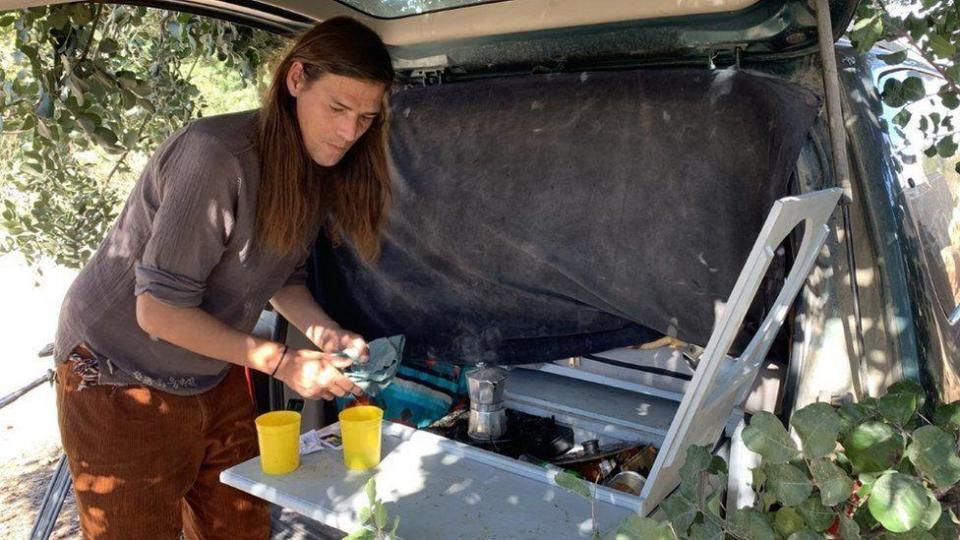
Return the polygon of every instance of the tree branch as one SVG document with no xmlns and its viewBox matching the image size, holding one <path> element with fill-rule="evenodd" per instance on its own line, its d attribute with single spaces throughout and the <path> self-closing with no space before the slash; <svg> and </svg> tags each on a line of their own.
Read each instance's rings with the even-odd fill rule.
<svg viewBox="0 0 960 540">
<path fill-rule="evenodd" d="M 74 66 L 74 69 L 87 58 L 90 48 L 95 38 L 95 34 L 100 21 L 102 10 L 102 4 L 98 3 L 95 9 L 94 20 L 90 35 L 78 60 Z"/>
<path fill-rule="evenodd" d="M 105 180 L 105 185 L 109 185 L 113 177 L 118 171 L 120 166 L 126 159 L 132 149 L 131 148 L 127 148 L 117 161 Z M 139 142 L 142 133 L 151 116 L 147 114 L 139 126 L 136 139 Z"/>
</svg>

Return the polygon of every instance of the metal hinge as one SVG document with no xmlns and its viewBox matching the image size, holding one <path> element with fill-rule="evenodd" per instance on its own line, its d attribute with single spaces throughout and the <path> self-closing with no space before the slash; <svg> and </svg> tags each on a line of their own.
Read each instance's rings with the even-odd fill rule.
<svg viewBox="0 0 960 540">
<path fill-rule="evenodd" d="M 413 59 L 394 59 L 394 68 L 399 72 L 406 72 L 407 76 L 403 78 L 414 84 L 418 83 L 424 86 L 436 85 L 445 82 L 449 64 L 449 60 L 444 54 L 435 56 Z"/>
<path fill-rule="evenodd" d="M 429 86 L 443 84 L 445 78 L 446 70 L 442 69 L 436 69 L 432 70 L 417 70 L 410 73 L 411 79 L 419 80 L 419 81 L 422 86 Z"/>
<path fill-rule="evenodd" d="M 747 46 L 746 44 L 728 44 L 723 46 L 712 48 L 707 51 L 707 64 L 710 69 L 716 69 L 720 63 L 725 67 L 734 67 L 740 70 L 743 53 Z"/>
</svg>

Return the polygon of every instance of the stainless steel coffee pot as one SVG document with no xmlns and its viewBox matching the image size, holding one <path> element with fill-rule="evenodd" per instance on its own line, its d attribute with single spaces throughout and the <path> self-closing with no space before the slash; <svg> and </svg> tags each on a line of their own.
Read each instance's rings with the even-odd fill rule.
<svg viewBox="0 0 960 540">
<path fill-rule="evenodd" d="M 468 429 L 468 435 L 473 439 L 479 441 L 497 440 L 505 434 L 507 427 L 507 420 L 503 403 L 504 389 L 508 373 L 505 369 L 495 366 L 488 366 L 482 363 L 467 373 L 470 402 L 470 409 Z"/>
</svg>

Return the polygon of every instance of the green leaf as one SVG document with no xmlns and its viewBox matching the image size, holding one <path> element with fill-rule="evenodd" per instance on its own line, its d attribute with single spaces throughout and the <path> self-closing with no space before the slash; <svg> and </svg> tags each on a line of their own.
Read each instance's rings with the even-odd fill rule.
<svg viewBox="0 0 960 540">
<path fill-rule="evenodd" d="M 750 508 L 743 508 L 732 512 L 727 522 L 727 527 L 732 534 L 741 538 L 748 538 L 752 540 L 775 540 L 776 535 L 770 524 L 764 515 Z"/>
<path fill-rule="evenodd" d="M 960 105 L 960 97 L 956 92 L 946 89 L 945 89 L 938 93 L 939 97 L 940 96 L 943 106 L 951 110 L 957 109 Z"/>
<path fill-rule="evenodd" d="M 588 483 L 584 480 L 566 471 L 561 471 L 556 474 L 554 478 L 555 483 L 560 487 L 587 499 L 592 499 L 591 491 Z"/>
<path fill-rule="evenodd" d="M 752 488 L 758 492 L 764 485 L 766 480 L 766 474 L 762 468 L 758 467 L 751 470 L 752 480 Z"/>
<path fill-rule="evenodd" d="M 85 113 L 77 116 L 77 121 L 84 130 L 88 133 L 93 133 L 101 122 L 100 118 L 91 114 Z"/>
<path fill-rule="evenodd" d="M 776 512 L 774 516 L 773 525 L 774 530 L 783 537 L 787 537 L 800 530 L 804 529 L 805 523 L 803 519 L 794 508 L 788 507 L 783 507 Z"/>
<path fill-rule="evenodd" d="M 876 409 L 875 402 L 872 401 L 868 403 L 849 403 L 842 405 L 837 412 L 842 425 L 842 432 L 847 433 L 854 427 L 864 422 L 876 414 Z"/>
<path fill-rule="evenodd" d="M 886 394 L 878 399 L 878 409 L 882 416 L 894 423 L 901 425 L 907 425 L 913 416 L 925 402 L 925 394 L 922 388 L 913 381 L 905 380 L 890 386 Z"/>
<path fill-rule="evenodd" d="M 861 531 L 871 531 L 880 525 L 870 512 L 867 504 L 862 504 L 854 510 L 854 515 L 853 517 L 858 526 Z"/>
<path fill-rule="evenodd" d="M 892 108 L 898 108 L 903 106 L 906 102 L 903 93 L 903 86 L 900 81 L 889 77 L 885 82 L 881 94 L 882 101 L 888 106 Z"/>
<path fill-rule="evenodd" d="M 947 511 L 942 511 L 940 517 L 934 526 L 929 531 L 932 536 L 937 540 L 955 540 L 960 537 L 960 528 L 958 528 L 955 517 L 950 509 L 945 510 Z"/>
<path fill-rule="evenodd" d="M 839 517 L 839 526 L 838 530 L 840 538 L 843 540 L 860 540 L 860 529 L 856 521 L 848 517 L 842 512 Z"/>
<path fill-rule="evenodd" d="M 913 115 L 909 109 L 903 108 L 898 114 L 894 116 L 893 121 L 896 125 L 902 128 L 907 126 Z"/>
<path fill-rule="evenodd" d="M 49 126 L 46 121 L 38 121 L 36 127 L 37 132 L 44 138 L 50 140 L 52 143 L 55 138 L 54 133 Z"/>
<path fill-rule="evenodd" d="M 937 524 L 942 514 L 942 508 L 940 503 L 936 498 L 933 493 L 927 490 L 928 502 L 928 506 L 919 526 L 916 528 L 924 530 L 929 530 Z"/>
<path fill-rule="evenodd" d="M 949 487 L 960 480 L 960 456 L 957 455 L 955 438 L 938 426 L 929 425 L 920 428 L 913 432 L 913 439 L 907 449 L 906 454 L 915 467 L 928 479 L 939 488 Z"/>
<path fill-rule="evenodd" d="M 365 506 L 360 509 L 358 514 L 358 518 L 361 524 L 366 523 L 372 516 L 370 507 Z"/>
<path fill-rule="evenodd" d="M 902 84 L 902 94 L 904 99 L 908 102 L 913 102 L 921 99 L 926 96 L 926 91 L 923 82 L 919 77 L 911 76 L 904 80 Z"/>
<path fill-rule="evenodd" d="M 928 34 L 929 40 L 928 44 L 932 52 L 938 57 L 948 59 L 953 57 L 957 52 L 956 46 L 953 45 L 947 38 L 935 33 Z"/>
<path fill-rule="evenodd" d="M 72 18 L 74 23 L 79 26 L 83 26 L 89 24 L 93 19 L 93 14 L 89 6 L 82 4 L 75 4 L 72 13 Z"/>
<path fill-rule="evenodd" d="M 773 495 L 768 492 L 764 492 L 761 498 L 761 507 L 764 512 L 768 511 L 774 506 L 772 505 L 778 504 L 776 499 Z"/>
<path fill-rule="evenodd" d="M 834 451 L 839 433 L 842 427 L 841 419 L 832 406 L 825 403 L 814 403 L 797 411 L 791 419 L 791 424 L 799 436 L 804 456 L 808 458 L 817 458 L 825 456 Z"/>
<path fill-rule="evenodd" d="M 933 422 L 938 425 L 946 429 L 955 430 L 960 429 L 960 402 L 955 402 L 951 403 L 938 405 L 933 417 Z M 960 169 L 960 162 L 958 162 L 958 169 Z"/>
<path fill-rule="evenodd" d="M 960 63 L 959 63 L 944 68 L 944 72 L 950 80 L 956 83 L 960 83 Z"/>
<path fill-rule="evenodd" d="M 900 51 L 894 53 L 878 55 L 878 59 L 883 61 L 889 65 L 896 65 L 904 62 L 907 58 L 907 51 Z"/>
<path fill-rule="evenodd" d="M 852 491 L 853 481 L 841 468 L 831 461 L 826 459 L 818 459 L 810 462 L 810 470 L 813 478 L 820 491 L 821 501 L 825 506 L 834 506 L 848 499 Z"/>
<path fill-rule="evenodd" d="M 667 523 L 661 523 L 651 518 L 648 518 L 637 515 L 631 515 L 624 520 L 618 527 L 613 539 L 618 540 L 648 539 L 653 540 L 674 540 L 677 538 L 673 531 Z"/>
<path fill-rule="evenodd" d="M 93 139 L 101 146 L 112 146 L 117 144 L 118 139 L 115 133 L 106 127 L 98 126 L 94 131 L 92 135 Z"/>
<path fill-rule="evenodd" d="M 396 532 L 399 526 L 399 520 L 400 522 L 399 516 L 395 516 L 393 524 L 390 531 L 390 535 L 394 537 L 396 536 Z"/>
<path fill-rule="evenodd" d="M 686 534 L 691 525 L 696 519 L 699 513 L 697 506 L 689 499 L 678 491 L 672 495 L 661 503 L 660 506 L 673 526 L 674 530 L 682 537 Z"/>
<path fill-rule="evenodd" d="M 119 43 L 115 40 L 111 38 L 107 38 L 100 41 L 99 46 L 99 52 L 103 54 L 108 55 L 112 54 L 120 49 Z"/>
<path fill-rule="evenodd" d="M 809 497 L 812 492 L 812 486 L 803 471 L 790 464 L 772 464 L 766 466 L 767 476 L 767 490 L 786 506 L 794 506 L 800 504 Z"/>
<path fill-rule="evenodd" d="M 717 524 L 711 521 L 706 521 L 703 523 L 697 523 L 691 526 L 689 537 L 688 535 L 689 540 L 724 540 L 725 534 L 722 528 Z M 631 537 L 624 540 L 632 540 L 647 537 L 641 536 Z"/>
<path fill-rule="evenodd" d="M 761 411 L 753 416 L 748 427 L 743 432 L 744 443 L 749 449 L 761 455 L 765 463 L 772 464 L 779 464 L 788 462 L 797 457 L 799 452 L 795 443 L 777 417 L 767 411 Z"/>
<path fill-rule="evenodd" d="M 372 507 L 376 501 L 376 488 L 375 477 L 371 477 L 366 483 L 364 487 L 364 490 L 370 506 Z"/>
<path fill-rule="evenodd" d="M 958 149 L 958 144 L 954 141 L 954 137 L 952 135 L 944 138 L 939 141 L 936 146 L 937 152 L 942 158 L 949 158 L 955 155 Z"/>
<path fill-rule="evenodd" d="M 386 527 L 387 523 L 387 512 L 383 504 L 378 501 L 374 506 L 374 518 L 377 528 L 382 530 Z"/>
<path fill-rule="evenodd" d="M 698 495 L 697 490 L 700 484 L 701 474 L 707 471 L 713 463 L 713 455 L 703 446 L 695 445 L 691 445 L 687 450 L 684 463 L 680 469 L 679 474 L 682 480 L 680 490 L 688 499 L 695 501 Z"/>
<path fill-rule="evenodd" d="M 917 479 L 897 472 L 889 472 L 881 476 L 874 485 L 867 503 L 871 515 L 889 531 L 900 533 L 908 531 L 918 525 L 925 515 L 929 502 L 925 488 Z"/>
<path fill-rule="evenodd" d="M 790 535 L 787 540 L 822 540 L 823 536 L 812 531 L 808 529 L 804 529 Z"/>
<path fill-rule="evenodd" d="M 874 13 L 872 16 L 858 20 L 854 25 L 850 33 L 851 40 L 859 52 L 864 53 L 868 52 L 873 46 L 883 35 L 884 28 L 883 21 L 879 13 Z"/>
<path fill-rule="evenodd" d="M 874 420 L 860 425 L 852 429 L 841 441 L 846 455 L 856 472 L 879 472 L 894 466 L 898 462 L 904 446 L 903 438 L 889 425 Z"/>
<path fill-rule="evenodd" d="M 832 525 L 838 513 L 830 508 L 823 506 L 818 497 L 812 496 L 796 507 L 797 512 L 803 517 L 809 528 L 819 532 L 827 529 Z"/>
<path fill-rule="evenodd" d="M 376 536 L 374 532 L 370 530 L 366 529 L 360 529 L 346 536 L 343 540 L 376 540 Z"/>
<path fill-rule="evenodd" d="M 137 96 L 132 92 L 128 90 L 124 89 L 120 91 L 122 105 L 125 110 L 129 110 L 136 106 L 137 102 Z"/>
</svg>

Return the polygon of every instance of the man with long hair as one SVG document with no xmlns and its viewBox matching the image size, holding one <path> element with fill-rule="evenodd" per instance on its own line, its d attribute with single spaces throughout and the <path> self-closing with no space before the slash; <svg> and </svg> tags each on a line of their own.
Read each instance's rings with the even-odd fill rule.
<svg viewBox="0 0 960 540">
<path fill-rule="evenodd" d="M 366 342 L 328 317 L 305 288 L 307 254 L 320 231 L 337 241 L 347 240 L 367 261 L 376 258 L 390 197 L 385 148 L 386 96 L 394 77 L 390 56 L 376 33 L 350 18 L 336 18 L 314 26 L 296 41 L 275 72 L 261 110 L 199 119 L 173 135 L 151 157 L 117 221 L 64 299 L 56 340 L 58 414 L 62 440 L 73 478 L 82 529 L 86 538 L 177 538 L 182 529 L 188 538 L 267 538 L 271 529 L 265 503 L 219 482 L 220 471 L 257 455 L 254 409 L 245 383 L 244 366 L 275 376 L 306 398 L 332 399 L 361 391 L 339 371 L 351 362 L 331 353 L 351 347 L 366 355 Z M 250 335 L 267 301 L 321 350 L 298 350 Z"/>
</svg>

